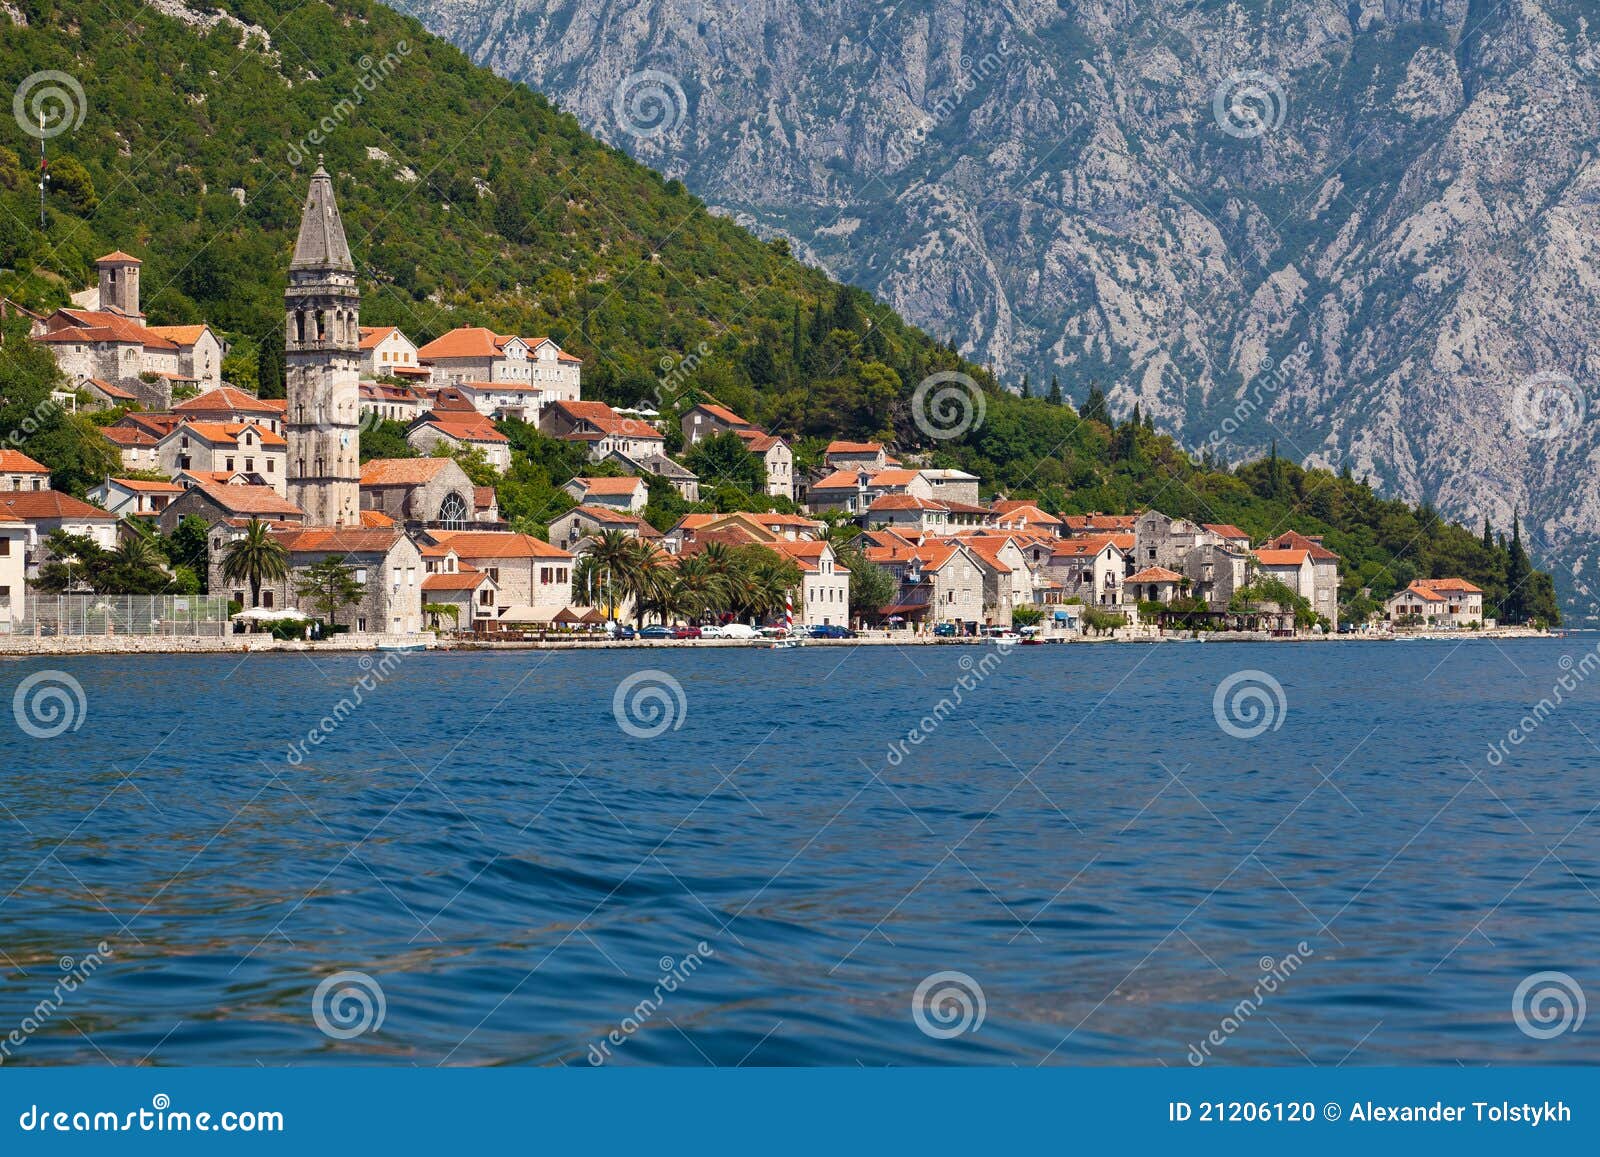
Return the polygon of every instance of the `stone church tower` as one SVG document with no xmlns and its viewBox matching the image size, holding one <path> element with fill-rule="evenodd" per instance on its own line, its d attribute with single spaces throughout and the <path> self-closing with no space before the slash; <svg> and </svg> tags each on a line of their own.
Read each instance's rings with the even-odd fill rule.
<svg viewBox="0 0 1600 1157">
<path fill-rule="evenodd" d="M 286 293 L 287 498 L 306 512 L 308 525 L 324 527 L 359 527 L 359 299 L 355 271 L 329 177 L 320 162 L 311 183 L 290 268 Z"/>
</svg>

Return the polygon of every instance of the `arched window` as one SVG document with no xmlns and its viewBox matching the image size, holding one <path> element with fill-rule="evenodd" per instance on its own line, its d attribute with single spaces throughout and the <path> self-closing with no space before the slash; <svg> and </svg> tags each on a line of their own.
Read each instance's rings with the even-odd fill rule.
<svg viewBox="0 0 1600 1157">
<path fill-rule="evenodd" d="M 463 529 L 469 520 L 470 514 L 467 502 L 459 493 L 449 492 L 440 504 L 439 520 L 447 529 Z"/>
</svg>

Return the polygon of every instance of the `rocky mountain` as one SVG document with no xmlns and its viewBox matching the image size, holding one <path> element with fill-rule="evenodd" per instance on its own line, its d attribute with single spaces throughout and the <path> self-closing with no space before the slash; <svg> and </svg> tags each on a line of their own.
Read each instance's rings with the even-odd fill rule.
<svg viewBox="0 0 1600 1157">
<path fill-rule="evenodd" d="M 1579 610 L 1594 609 L 1600 537 L 1599 441 L 1586 394 L 1600 364 L 1600 158 L 1600 58 L 1591 2 L 1550 0 L 901 0 L 397 0 L 480 62 L 542 90 L 585 125 L 759 230 L 786 235 L 805 258 L 872 291 L 1018 385 L 1026 372 L 1037 388 L 1055 372 L 1075 399 L 1100 382 L 1118 413 L 1139 406 L 1196 452 L 1239 460 L 1276 440 L 1283 455 L 1348 466 L 1393 494 L 1504 528 L 1520 507 L 1532 539 Z"/>
</svg>

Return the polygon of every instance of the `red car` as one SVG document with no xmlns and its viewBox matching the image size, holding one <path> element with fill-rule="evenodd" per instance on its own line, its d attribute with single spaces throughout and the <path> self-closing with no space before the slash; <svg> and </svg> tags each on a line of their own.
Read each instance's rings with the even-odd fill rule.
<svg viewBox="0 0 1600 1157">
<path fill-rule="evenodd" d="M 680 626 L 673 629 L 673 637 L 676 639 L 698 639 L 702 637 L 702 632 L 699 626 Z"/>
</svg>

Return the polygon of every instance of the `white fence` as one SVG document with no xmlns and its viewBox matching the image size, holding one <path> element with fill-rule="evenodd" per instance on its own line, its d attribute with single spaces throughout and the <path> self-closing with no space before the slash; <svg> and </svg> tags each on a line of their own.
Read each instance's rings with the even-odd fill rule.
<svg viewBox="0 0 1600 1157">
<path fill-rule="evenodd" d="M 26 618 L 14 625 L 0 616 L 0 632 L 31 636 L 117 636 L 222 637 L 229 631 L 228 599 L 223 596 L 192 595 L 166 596 L 118 595 L 29 595 Z"/>
</svg>

